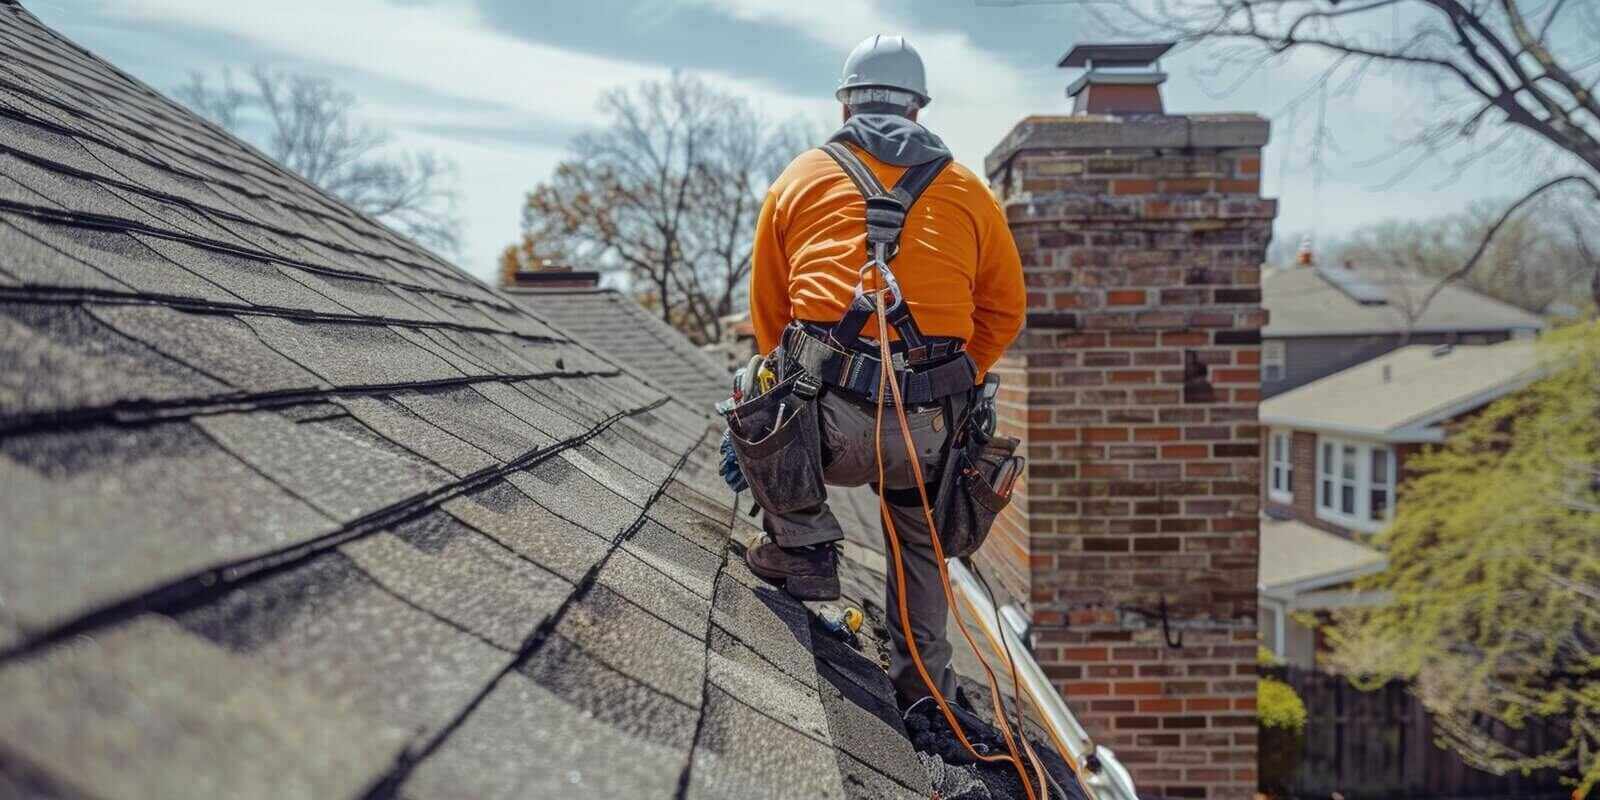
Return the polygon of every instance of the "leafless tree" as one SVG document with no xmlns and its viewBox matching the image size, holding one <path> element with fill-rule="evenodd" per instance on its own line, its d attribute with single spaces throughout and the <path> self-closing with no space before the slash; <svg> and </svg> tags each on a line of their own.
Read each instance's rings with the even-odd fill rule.
<svg viewBox="0 0 1600 800">
<path fill-rule="evenodd" d="M 1488 249 L 1488 242 L 1526 205 L 1545 192 L 1575 192 L 1591 205 L 1600 200 L 1600 98 L 1594 94 L 1600 78 L 1600 3 L 1560 0 L 1120 0 L 1108 8 L 1091 4 L 1083 7 L 1111 32 L 1129 36 L 1168 38 L 1185 45 L 1206 45 L 1211 59 L 1204 75 L 1220 88 L 1262 69 L 1281 65 L 1296 56 L 1321 57 L 1323 66 L 1288 108 L 1296 114 L 1302 104 L 1317 103 L 1320 114 L 1328 97 L 1351 96 L 1374 76 L 1389 75 L 1414 80 L 1429 96 L 1396 139 L 1396 146 L 1375 163 L 1394 159 L 1396 180 L 1431 162 L 1443 161 L 1455 176 L 1482 159 L 1497 158 L 1519 179 L 1543 179 L 1511 204 L 1484 232 L 1484 241 L 1456 270 L 1441 277 L 1440 285 L 1468 276 Z M 1319 158 L 1328 128 L 1319 120 L 1314 141 Z"/>
<path fill-rule="evenodd" d="M 752 234 L 765 188 L 793 154 L 803 147 L 807 134 L 796 123 L 777 123 L 763 116 L 744 99 L 715 89 L 692 76 L 677 72 L 668 80 L 608 91 L 599 101 L 606 127 L 577 137 L 572 144 L 573 157 L 558 166 L 552 178 L 531 191 L 524 209 L 522 241 L 506 249 L 501 267 L 536 266 L 545 261 L 582 261 L 625 273 L 646 289 L 641 299 L 660 310 L 663 319 L 703 342 L 720 341 L 723 317 L 730 312 L 749 272 Z"/>
<path fill-rule="evenodd" d="M 1593 209 L 1574 202 L 1560 202 L 1547 194 L 1510 218 L 1493 237 L 1475 269 L 1460 279 L 1463 286 L 1535 313 L 1560 301 L 1580 308 L 1587 305 L 1594 268 L 1592 258 L 1584 252 L 1600 223 Z M 1363 226 L 1322 246 L 1332 263 L 1348 263 L 1360 272 L 1377 274 L 1379 281 L 1404 286 L 1401 291 L 1418 304 L 1439 280 L 1461 269 L 1503 211 L 1505 201 L 1484 199 L 1473 203 L 1463 211 L 1422 219 L 1388 220 Z"/>
<path fill-rule="evenodd" d="M 198 71 L 177 91 L 178 97 L 204 116 L 241 137 L 256 141 L 268 155 L 314 184 L 427 246 L 453 253 L 459 251 L 460 223 L 454 211 L 458 197 L 453 164 L 428 151 L 397 151 L 390 147 L 392 136 L 357 119 L 358 100 L 325 78 L 268 69 L 258 65 L 248 73 L 248 89 L 236 86 L 231 70 L 224 70 L 216 84 Z"/>
</svg>

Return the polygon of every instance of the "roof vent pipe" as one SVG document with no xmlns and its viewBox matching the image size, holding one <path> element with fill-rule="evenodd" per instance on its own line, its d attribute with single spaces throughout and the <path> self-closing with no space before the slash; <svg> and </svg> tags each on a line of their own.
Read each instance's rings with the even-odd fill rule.
<svg viewBox="0 0 1600 800">
<path fill-rule="evenodd" d="M 1392 372 L 1392 364 L 1384 363 L 1381 368 L 1382 381 L 1386 384 L 1391 382 Z"/>
</svg>

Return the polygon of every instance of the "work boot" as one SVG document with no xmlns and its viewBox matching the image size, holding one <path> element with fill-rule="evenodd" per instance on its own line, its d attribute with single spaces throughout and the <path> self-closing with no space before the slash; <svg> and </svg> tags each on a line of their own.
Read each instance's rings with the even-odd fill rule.
<svg viewBox="0 0 1600 800">
<path fill-rule="evenodd" d="M 838 599 L 841 593 L 837 562 L 837 546 L 833 543 L 795 548 L 783 548 L 768 538 L 746 551 L 746 562 L 752 572 L 763 579 L 780 587 L 796 599 L 824 601 Z"/>
</svg>

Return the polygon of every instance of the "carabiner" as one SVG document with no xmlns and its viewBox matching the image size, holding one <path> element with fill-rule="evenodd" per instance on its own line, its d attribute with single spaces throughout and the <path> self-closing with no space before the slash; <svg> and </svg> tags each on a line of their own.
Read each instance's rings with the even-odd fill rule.
<svg viewBox="0 0 1600 800">
<path fill-rule="evenodd" d="M 869 271 L 876 269 L 883 287 L 876 291 L 888 291 L 892 299 L 886 300 L 885 311 L 896 310 L 903 302 L 903 296 L 897 280 L 887 261 L 887 244 L 876 243 L 871 257 L 859 271 L 859 279 L 855 292 L 855 299 L 860 299 L 866 294 L 865 285 Z"/>
</svg>

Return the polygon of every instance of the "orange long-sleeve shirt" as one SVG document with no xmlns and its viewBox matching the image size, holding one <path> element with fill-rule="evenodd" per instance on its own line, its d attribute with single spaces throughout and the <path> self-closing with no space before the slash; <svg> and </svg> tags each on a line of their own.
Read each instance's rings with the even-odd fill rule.
<svg viewBox="0 0 1600 800">
<path fill-rule="evenodd" d="M 1026 298 L 1019 256 L 1002 209 L 984 184 L 965 167 L 951 162 L 923 194 L 908 216 L 899 251 L 891 266 L 919 329 L 926 335 L 962 338 L 982 377 L 1016 337 L 1024 319 Z M 793 320 L 827 323 L 840 319 L 852 299 L 860 268 L 866 261 L 865 202 L 848 176 L 825 152 L 811 149 L 792 162 L 769 189 L 758 220 L 749 290 L 752 324 L 760 352 L 769 353 L 778 343 L 783 329 Z M 891 188 L 907 168 L 885 164 L 851 145 L 884 186 Z M 863 335 L 873 336 L 876 323 L 869 323 Z"/>
</svg>

